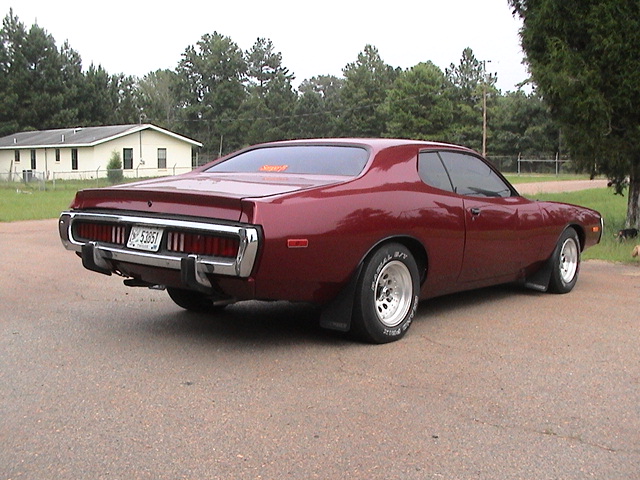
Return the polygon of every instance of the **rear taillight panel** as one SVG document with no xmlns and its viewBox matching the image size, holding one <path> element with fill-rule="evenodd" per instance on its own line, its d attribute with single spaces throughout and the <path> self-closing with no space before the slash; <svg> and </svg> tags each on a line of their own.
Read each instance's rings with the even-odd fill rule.
<svg viewBox="0 0 640 480">
<path fill-rule="evenodd" d="M 75 222 L 73 226 L 74 228 L 74 237 L 79 240 L 90 241 L 95 241 L 119 245 L 125 245 L 127 240 L 129 229 L 127 226 L 123 225 L 109 223 L 87 222 Z"/>
<path fill-rule="evenodd" d="M 162 248 L 168 252 L 183 254 L 193 254 L 216 257 L 233 258 L 237 256 L 241 241 L 236 237 L 206 233 L 168 229 L 163 232 Z M 126 246 L 131 227 L 130 225 L 104 222 L 76 221 L 73 225 L 73 235 L 76 240 L 85 242 L 91 241 L 122 246 Z"/>
<path fill-rule="evenodd" d="M 166 234 L 167 240 L 166 247 L 168 251 L 189 254 L 194 254 L 221 257 L 236 258 L 239 247 L 239 239 L 222 236 L 189 232 L 169 231 Z"/>
</svg>

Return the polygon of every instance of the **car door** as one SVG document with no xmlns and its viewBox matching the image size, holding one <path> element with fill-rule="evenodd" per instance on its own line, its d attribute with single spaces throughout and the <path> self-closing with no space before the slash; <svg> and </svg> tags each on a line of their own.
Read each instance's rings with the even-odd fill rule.
<svg viewBox="0 0 640 480">
<path fill-rule="evenodd" d="M 465 242 L 462 266 L 458 279 L 458 283 L 466 283 L 499 281 L 517 276 L 522 267 L 522 237 L 520 229 L 520 211 L 524 204 L 523 199 L 481 158 L 464 152 L 442 151 L 439 154 L 448 173 L 455 192 L 462 197 L 464 205 Z"/>
</svg>

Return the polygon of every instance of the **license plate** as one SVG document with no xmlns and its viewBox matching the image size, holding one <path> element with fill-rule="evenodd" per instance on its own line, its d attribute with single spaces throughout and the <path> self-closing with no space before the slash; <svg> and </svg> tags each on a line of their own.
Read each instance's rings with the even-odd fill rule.
<svg viewBox="0 0 640 480">
<path fill-rule="evenodd" d="M 162 237 L 163 229 L 145 226 L 133 226 L 131 230 L 127 246 L 130 248 L 148 251 L 157 252 L 159 248 Z"/>
</svg>

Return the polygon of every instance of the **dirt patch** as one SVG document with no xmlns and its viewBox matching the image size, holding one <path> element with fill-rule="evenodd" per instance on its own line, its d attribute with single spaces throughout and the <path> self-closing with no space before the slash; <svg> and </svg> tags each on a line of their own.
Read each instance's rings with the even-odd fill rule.
<svg viewBox="0 0 640 480">
<path fill-rule="evenodd" d="M 579 180 L 557 181 L 530 183 L 524 183 L 515 185 L 516 190 L 521 194 L 530 195 L 541 193 L 553 193 L 570 192 L 588 189 L 601 188 L 607 187 L 608 180 L 598 179 L 596 180 Z"/>
</svg>

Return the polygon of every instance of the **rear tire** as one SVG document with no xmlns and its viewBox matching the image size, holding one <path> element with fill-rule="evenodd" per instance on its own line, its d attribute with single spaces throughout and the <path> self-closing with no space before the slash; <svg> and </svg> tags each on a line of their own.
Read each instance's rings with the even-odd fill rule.
<svg viewBox="0 0 640 480">
<path fill-rule="evenodd" d="M 227 305 L 214 305 L 212 298 L 209 297 L 202 293 L 194 291 L 168 287 L 167 290 L 168 294 L 175 304 L 189 311 L 201 313 L 209 313 L 223 309 Z"/>
<path fill-rule="evenodd" d="M 404 245 L 393 243 L 381 246 L 366 261 L 357 285 L 351 331 L 360 339 L 372 343 L 388 343 L 402 338 L 410 326 L 418 306 L 419 276 L 416 262 L 412 254 Z"/>
<path fill-rule="evenodd" d="M 576 231 L 572 228 L 567 228 L 560 237 L 551 259 L 552 265 L 552 272 L 549 285 L 549 290 L 554 293 L 562 294 L 570 292 L 574 287 L 577 281 L 580 267 L 580 243 Z"/>
</svg>

